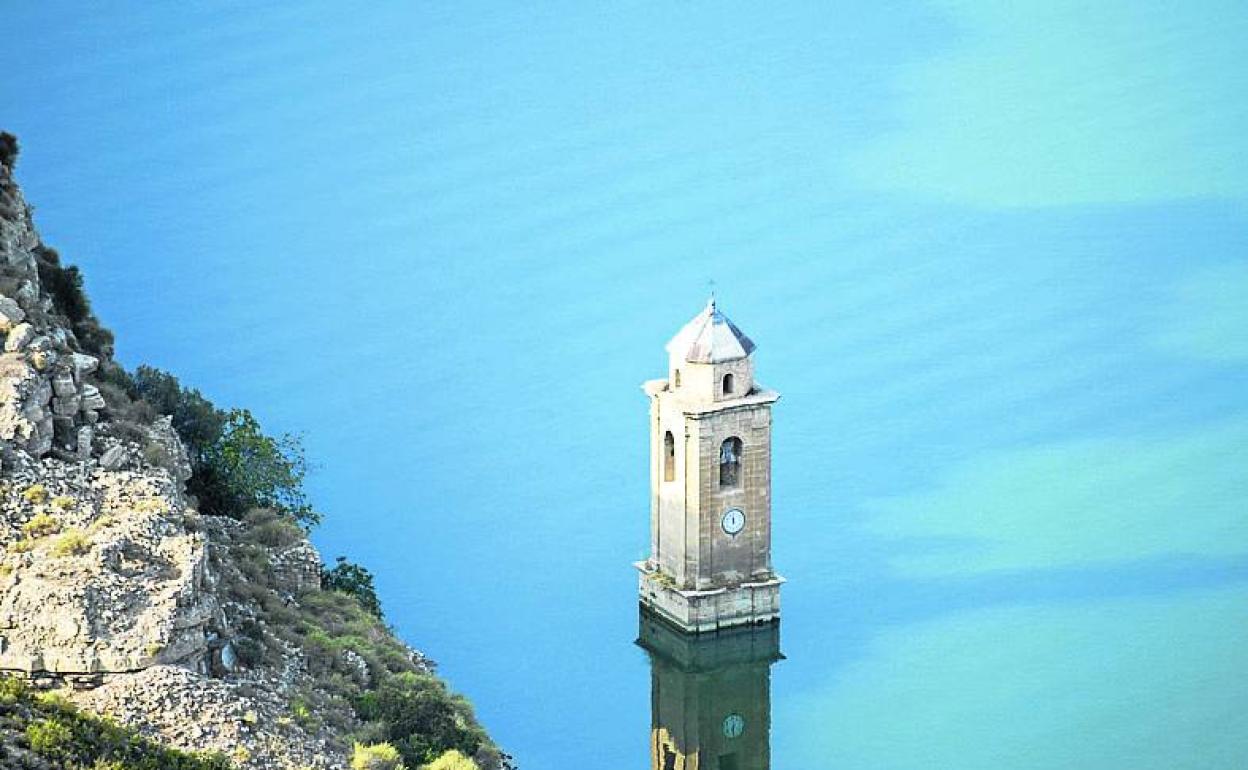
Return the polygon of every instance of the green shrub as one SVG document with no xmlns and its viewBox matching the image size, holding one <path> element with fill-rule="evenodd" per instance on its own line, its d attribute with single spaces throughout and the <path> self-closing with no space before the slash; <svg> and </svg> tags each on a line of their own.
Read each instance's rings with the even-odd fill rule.
<svg viewBox="0 0 1248 770">
<path fill-rule="evenodd" d="M 157 413 L 171 416 L 173 426 L 186 446 L 194 464 L 206 451 L 220 439 L 225 421 L 225 414 L 217 408 L 196 389 L 183 387 L 175 376 L 150 366 L 140 365 L 126 383 L 133 397 L 141 399 L 152 406 Z"/>
<path fill-rule="evenodd" d="M 483 729 L 478 725 L 466 700 L 449 692 L 443 682 L 430 674 L 407 672 L 387 677 L 375 689 L 362 694 L 357 705 L 357 711 L 362 720 L 384 722 L 388 739 L 399 751 L 405 762 L 415 767 L 433 761 L 451 749 L 458 749 L 468 755 L 474 755 L 478 748 L 489 743 Z"/>
<path fill-rule="evenodd" d="M 138 426 L 149 424 L 160 415 L 151 404 L 139 397 L 131 377 L 122 366 L 113 361 L 101 360 L 96 376 L 98 387 L 107 405 L 107 410 L 113 421 L 113 433 L 119 437 L 141 442 L 146 440 L 146 434 Z"/>
<path fill-rule="evenodd" d="M 356 742 L 354 748 L 351 764 L 351 770 L 406 770 L 404 765 L 397 749 L 389 743 L 366 745 Z"/>
<path fill-rule="evenodd" d="M 61 524 L 58 519 L 45 512 L 40 512 L 22 525 L 22 531 L 28 538 L 40 538 L 59 532 L 61 528 Z"/>
<path fill-rule="evenodd" d="M 47 489 L 43 484 L 37 483 L 28 487 L 22 494 L 23 498 L 29 503 L 37 505 L 46 501 L 48 497 Z"/>
<path fill-rule="evenodd" d="M 245 541 L 271 548 L 283 548 L 291 545 L 303 538 L 304 532 L 290 516 L 274 509 L 259 508 L 249 511 L 243 518 L 248 527 L 244 535 Z"/>
<path fill-rule="evenodd" d="M 0 678 L 0 703 L 9 704 L 15 703 L 20 699 L 27 695 L 27 688 L 24 682 L 16 677 L 4 676 Z"/>
<path fill-rule="evenodd" d="M 322 568 L 321 577 L 321 585 L 323 589 L 345 593 L 356 598 L 367 611 L 379 619 L 383 617 L 382 609 L 374 585 L 374 577 L 366 568 L 350 562 L 343 556 L 338 556 L 335 567 L 331 569 Z"/>
<path fill-rule="evenodd" d="M 19 154 L 19 148 L 16 136 L 8 132 L 0 131 L 0 164 L 8 168 L 12 169 Z"/>
<path fill-rule="evenodd" d="M 263 662 L 265 649 L 262 641 L 246 636 L 240 636 L 234 640 L 234 647 L 237 658 L 245 667 L 253 668 Z"/>
<path fill-rule="evenodd" d="M 111 358 L 115 352 L 115 336 L 110 330 L 102 326 L 94 316 L 90 316 L 74 324 L 73 329 L 75 336 L 84 349 L 101 358 Z"/>
<path fill-rule="evenodd" d="M 112 359 L 114 349 L 114 339 L 112 333 L 101 325 L 92 312 L 90 302 L 83 288 L 83 277 L 81 271 L 74 265 L 62 266 L 58 251 L 40 244 L 33 248 L 40 282 L 52 299 L 54 312 L 64 317 L 83 349 L 104 360 Z"/>
<path fill-rule="evenodd" d="M 170 454 L 164 447 L 157 443 L 145 442 L 142 448 L 141 453 L 144 462 L 150 465 L 168 469 L 172 467 L 174 458 Z"/>
<path fill-rule="evenodd" d="M 157 496 L 148 496 L 135 501 L 132 505 L 132 510 L 136 512 L 145 513 L 165 514 L 170 512 L 170 507 L 168 501 L 161 497 Z"/>
<path fill-rule="evenodd" d="M 74 506 L 76 501 L 72 496 L 61 495 L 56 497 L 52 498 L 51 503 L 52 507 L 58 510 L 64 511 L 68 510 Z"/>
<path fill-rule="evenodd" d="M 62 557 L 74 555 L 82 555 L 88 552 L 93 544 L 90 539 L 81 529 L 71 528 L 60 535 L 53 544 L 52 551 L 55 556 Z"/>
<path fill-rule="evenodd" d="M 70 749 L 73 739 L 73 732 L 69 727 L 59 721 L 55 721 L 51 719 L 44 719 L 28 724 L 25 731 L 26 737 L 32 751 L 38 754 L 50 757 L 66 756 L 70 753 Z"/>
<path fill-rule="evenodd" d="M 135 387 L 134 378 L 126 371 L 124 367 L 114 361 L 101 361 L 96 374 L 97 381 L 101 386 L 106 385 L 121 393 L 128 399 L 134 400 L 139 397 Z"/>
<path fill-rule="evenodd" d="M 291 711 L 292 717 L 297 723 L 306 728 L 314 725 L 316 720 L 310 707 L 306 701 L 301 698 L 296 698 L 291 701 Z"/>
<path fill-rule="evenodd" d="M 90 525 L 88 529 L 88 534 L 107 529 L 117 524 L 117 520 L 112 516 L 108 514 L 104 514 L 95 519 Z"/>
<path fill-rule="evenodd" d="M 426 766 L 423 770 L 479 770 L 477 763 L 472 759 L 457 750 L 451 750 L 446 752 L 433 762 Z"/>
<path fill-rule="evenodd" d="M 90 314 L 90 304 L 83 290 L 83 277 L 80 270 L 75 266 L 62 267 L 58 253 L 53 249 L 45 247 L 37 254 L 39 261 L 41 282 L 44 288 L 52 297 L 55 310 L 66 317 L 72 324 L 84 320 Z"/>
<path fill-rule="evenodd" d="M 44 705 L 58 707 L 63 710 L 72 709 L 72 704 L 63 693 L 55 691 L 34 692 L 33 697 L 36 702 Z"/>
</svg>

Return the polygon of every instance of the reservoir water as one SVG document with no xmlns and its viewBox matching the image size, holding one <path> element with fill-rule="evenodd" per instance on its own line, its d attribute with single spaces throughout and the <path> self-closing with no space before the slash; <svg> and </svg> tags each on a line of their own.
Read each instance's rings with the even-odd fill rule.
<svg viewBox="0 0 1248 770">
<path fill-rule="evenodd" d="M 1050 770 L 1233 770 L 1248 758 L 1248 133 L 1244 4 L 915 2 L 759 3 L 369 4 L 130 4 L 123 14 L 24 2 L 6 10 L 2 124 L 23 142 L 17 171 L 46 241 L 82 269 L 97 313 L 117 333 L 119 359 L 167 368 L 220 404 L 249 407 L 270 431 L 301 432 L 314 465 L 309 492 L 326 519 L 313 537 L 328 561 L 342 553 L 374 570 L 388 620 L 431 657 L 525 770 L 660 768 L 711 770 Z M 774 411 L 774 566 L 785 578 L 780 626 L 724 640 L 683 641 L 640 623 L 633 566 L 649 549 L 646 380 L 667 374 L 663 343 L 702 306 L 713 278 L 723 310 L 755 341 L 758 382 L 783 394 Z"/>
<path fill-rule="evenodd" d="M 991 253 L 905 264 L 880 262 L 864 243 L 862 257 L 775 265 L 729 314 L 758 342 L 758 380 L 784 394 L 775 408 L 774 561 L 786 578 L 781 625 L 750 640 L 679 639 L 639 624 L 632 563 L 648 548 L 647 406 L 638 381 L 665 373 L 661 344 L 701 302 L 656 319 L 642 279 L 618 280 L 613 292 L 638 298 L 607 303 L 574 275 L 545 274 L 549 302 L 521 300 L 522 319 L 471 335 L 504 355 L 445 361 L 421 381 L 417 365 L 403 371 L 439 396 L 386 431 L 404 446 L 363 487 L 407 473 L 412 483 L 384 508 L 364 515 L 378 532 L 354 537 L 370 546 L 389 611 L 402 632 L 427 645 L 524 767 L 787 768 L 1234 768 L 1248 746 L 1245 627 L 1248 608 L 1247 421 L 1241 416 L 1243 369 L 1223 363 L 1196 363 L 1138 334 L 1151 310 L 1136 297 L 1166 291 L 1159 274 L 1221 269 L 1177 265 L 1125 280 L 1121 264 L 1028 264 Z M 322 541 L 334 544 L 361 519 L 329 522 Z M 1065 222 L 1048 237 L 1085 238 Z M 745 256 L 725 271 L 744 276 L 753 263 Z M 432 372 L 463 372 L 452 384 Z"/>
</svg>

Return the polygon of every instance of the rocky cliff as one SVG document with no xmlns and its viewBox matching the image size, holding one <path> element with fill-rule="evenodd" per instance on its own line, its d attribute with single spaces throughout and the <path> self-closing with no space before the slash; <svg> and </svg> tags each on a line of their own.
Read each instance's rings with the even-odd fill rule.
<svg viewBox="0 0 1248 770">
<path fill-rule="evenodd" d="M 114 381 L 125 374 L 111 359 L 111 339 L 85 307 L 72 307 L 81 278 L 40 241 L 27 204 L 12 177 L 13 152 L 0 152 L 0 558 L 0 668 L 19 674 L 42 688 L 62 688 L 73 702 L 181 749 L 221 751 L 242 768 L 345 768 L 353 740 L 397 740 L 416 757 L 464 747 L 487 769 L 505 764 L 462 700 L 447 695 L 425 658 L 404 645 L 350 596 L 322 589 L 322 560 L 295 522 L 272 511 L 256 510 L 237 518 L 201 515 L 185 488 L 193 470 L 170 418 L 137 408 Z M 387 716 L 384 693 L 393 690 L 399 703 L 408 691 L 438 693 L 456 731 L 439 736 L 398 735 Z"/>
</svg>

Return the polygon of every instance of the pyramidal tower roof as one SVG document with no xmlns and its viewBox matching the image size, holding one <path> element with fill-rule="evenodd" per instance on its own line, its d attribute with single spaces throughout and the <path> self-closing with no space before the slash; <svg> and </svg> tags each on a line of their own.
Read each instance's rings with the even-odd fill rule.
<svg viewBox="0 0 1248 770">
<path fill-rule="evenodd" d="M 716 302 L 713 296 L 704 309 L 681 329 L 665 346 L 669 354 L 680 356 L 685 361 L 695 363 L 718 363 L 744 358 L 751 354 L 755 348 L 754 343 L 716 307 Z"/>
</svg>

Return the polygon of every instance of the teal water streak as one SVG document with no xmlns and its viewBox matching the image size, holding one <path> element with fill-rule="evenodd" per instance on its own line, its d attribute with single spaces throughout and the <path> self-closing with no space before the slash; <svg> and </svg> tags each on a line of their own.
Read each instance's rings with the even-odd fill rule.
<svg viewBox="0 0 1248 770">
<path fill-rule="evenodd" d="M 1234 684 L 1248 665 L 1242 638 L 1228 627 L 1228 620 L 1243 613 L 1248 592 L 1240 587 L 1141 600 L 1085 601 L 962 612 L 934 621 L 885 629 L 873 638 L 866 653 L 799 696 L 777 700 L 777 743 L 797 735 L 800 748 L 788 754 L 795 766 L 865 768 L 954 767 L 969 770 L 1006 767 L 1016 770 L 1080 766 L 1162 769 L 1237 767 L 1248 748 L 1248 692 Z"/>
</svg>

